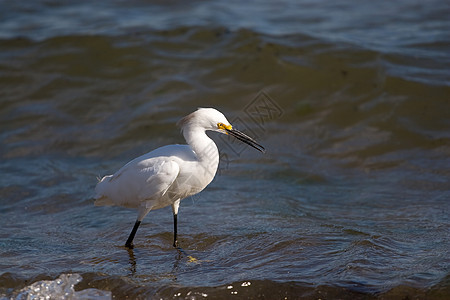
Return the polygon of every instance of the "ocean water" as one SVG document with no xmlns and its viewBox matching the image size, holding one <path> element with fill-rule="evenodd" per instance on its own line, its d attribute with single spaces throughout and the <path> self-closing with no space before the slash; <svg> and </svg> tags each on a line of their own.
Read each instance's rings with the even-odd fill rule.
<svg viewBox="0 0 450 300">
<path fill-rule="evenodd" d="M 75 293 L 79 299 L 111 297 L 118 299 L 330 299 L 448 299 L 450 295 L 450 203 L 450 5 L 445 1 L 287 1 L 241 3 L 237 1 L 154 2 L 140 1 L 0 1 L 0 299 L 22 299 L 42 284 L 49 286 L 49 296 L 59 296 L 53 287 L 68 278 L 76 278 Z M 222 158 L 216 178 L 201 194 L 182 200 L 179 215 L 179 239 L 183 252 L 172 248 L 172 213 L 170 207 L 149 212 L 137 234 L 133 251 L 122 247 L 135 221 L 136 211 L 117 207 L 94 207 L 93 192 L 98 177 L 112 173 L 133 158 L 165 144 L 185 143 L 175 123 L 198 107 L 215 107 L 224 113 L 234 126 L 257 139 L 267 149 L 265 155 L 217 133 L 209 133 L 219 146 Z M 73 282 L 62 282 L 73 292 Z"/>
</svg>

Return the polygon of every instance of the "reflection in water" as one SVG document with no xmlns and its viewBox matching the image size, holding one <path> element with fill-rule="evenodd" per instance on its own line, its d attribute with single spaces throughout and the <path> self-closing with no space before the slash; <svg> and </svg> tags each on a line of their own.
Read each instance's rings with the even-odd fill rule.
<svg viewBox="0 0 450 300">
<path fill-rule="evenodd" d="M 172 281 L 177 282 L 177 275 L 180 271 L 181 265 L 179 264 L 185 260 L 185 265 L 199 264 L 201 261 L 193 256 L 188 254 L 184 249 L 180 247 L 175 247 L 176 255 L 175 255 L 172 269 L 166 277 L 172 278 Z M 128 266 L 129 274 L 133 277 L 140 274 L 137 271 L 137 266 L 138 268 L 136 256 L 134 250 L 127 247 L 120 247 L 127 251 L 128 255 L 128 260 L 129 268 Z"/>
<path fill-rule="evenodd" d="M 129 262 L 130 266 L 129 271 L 130 269 L 130 273 L 133 277 L 136 273 L 136 260 L 133 249 L 128 247 L 123 247 L 127 250 L 129 257 Z"/>
</svg>

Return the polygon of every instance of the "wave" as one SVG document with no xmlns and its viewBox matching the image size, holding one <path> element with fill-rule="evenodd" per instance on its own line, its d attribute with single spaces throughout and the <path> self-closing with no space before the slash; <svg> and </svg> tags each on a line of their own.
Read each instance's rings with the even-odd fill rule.
<svg viewBox="0 0 450 300">
<path fill-rule="evenodd" d="M 347 287 L 328 285 L 320 285 L 316 286 L 299 282 L 279 282 L 268 280 L 244 280 L 211 287 L 196 287 L 180 286 L 176 284 L 169 284 L 161 286 L 150 284 L 134 284 L 117 276 L 108 276 L 96 273 L 72 274 L 62 274 L 59 278 L 52 280 L 37 281 L 30 285 L 20 288 L 30 282 L 7 273 L 0 276 L 1 287 L 0 292 L 0 299 L 28 299 L 32 297 L 39 299 L 43 298 L 58 299 L 96 299 L 101 300 L 115 298 L 120 299 L 125 298 L 142 299 L 203 299 L 207 298 L 220 299 L 228 299 L 233 296 L 242 299 L 260 298 L 295 299 L 316 299 L 321 298 L 360 299 L 411 298 L 444 299 L 450 289 L 450 277 L 446 277 L 440 282 L 429 288 L 423 288 L 407 285 L 399 285 L 384 291 L 378 291 L 369 286 L 357 282 L 349 283 Z M 4 287 L 8 287 L 7 292 Z"/>
<path fill-rule="evenodd" d="M 91 287 L 111 291 L 116 296 L 161 297 L 216 295 L 225 299 L 232 295 L 275 295 L 284 296 L 363 298 L 416 294 L 435 298 L 449 290 L 445 255 L 446 205 L 449 148 L 448 113 L 449 87 L 443 57 L 420 53 L 388 51 L 320 37 L 306 33 L 274 34 L 239 28 L 199 26 L 177 26 L 166 30 L 133 29 L 117 34 L 61 34 L 40 39 L 12 37 L 0 40 L 1 133 L 0 163 L 7 175 L 2 178 L 1 214 L 4 220 L 15 220 L 4 226 L 3 241 L 7 248 L 2 267 L 11 272 L 0 276 L 1 293 L 7 297 L 36 281 L 54 279 L 73 266 L 84 279 L 75 289 Z M 186 243 L 214 262 L 204 268 L 171 272 L 174 255 L 165 221 L 148 220 L 148 226 L 159 226 L 137 250 L 141 273 L 128 275 L 129 259 L 119 246 L 128 228 L 129 212 L 93 210 L 89 196 L 98 175 L 158 146 L 184 142 L 175 125 L 176 121 L 199 106 L 213 106 L 224 112 L 236 127 L 258 138 L 270 151 L 263 157 L 254 157 L 224 140 L 219 142 L 231 165 L 225 165 L 220 182 L 207 189 L 201 215 L 195 215 L 194 200 L 185 202 L 186 215 L 198 217 L 189 221 L 191 231 L 185 234 Z M 414 46 L 442 49 L 442 45 L 431 42 Z M 167 212 L 156 211 L 154 216 L 163 218 Z M 105 273 L 88 273 L 94 266 Z M 14 276 L 22 272 L 32 275 L 25 278 Z M 217 210 L 225 219 L 218 224 Z M 394 276 L 399 279 L 391 285 L 386 284 Z M 92 243 L 92 236 L 98 237 L 98 244 Z M 217 232 L 208 232 L 214 223 Z"/>
</svg>

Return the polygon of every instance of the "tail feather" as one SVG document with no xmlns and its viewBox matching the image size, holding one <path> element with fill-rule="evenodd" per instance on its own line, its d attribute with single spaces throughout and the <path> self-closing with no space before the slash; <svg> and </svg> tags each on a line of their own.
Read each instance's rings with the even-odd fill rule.
<svg viewBox="0 0 450 300">
<path fill-rule="evenodd" d="M 113 205 L 113 204 L 109 198 L 105 196 L 100 196 L 100 197 L 95 199 L 94 205 L 97 206 L 109 206 Z"/>
<path fill-rule="evenodd" d="M 105 190 L 107 187 L 109 180 L 112 176 L 113 175 L 107 175 L 109 176 L 105 176 L 101 179 L 99 179 L 99 181 L 96 186 L 95 191 L 95 200 L 94 205 L 97 206 L 103 206 L 114 205 L 114 204 L 105 194 Z"/>
</svg>

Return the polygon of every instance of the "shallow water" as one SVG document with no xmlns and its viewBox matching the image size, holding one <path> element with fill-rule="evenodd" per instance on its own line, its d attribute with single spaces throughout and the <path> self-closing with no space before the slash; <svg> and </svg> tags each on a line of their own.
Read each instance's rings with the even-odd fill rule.
<svg viewBox="0 0 450 300">
<path fill-rule="evenodd" d="M 111 291 L 114 298 L 210 298 L 227 299 L 231 296 L 243 298 L 419 298 L 446 299 L 449 295 L 449 179 L 450 61 L 448 5 L 437 0 L 427 5 L 403 1 L 336 5 L 331 2 L 286 1 L 276 5 L 261 0 L 257 5 L 222 4 L 212 1 L 183 6 L 178 2 L 149 4 L 138 1 L 98 3 L 82 2 L 61 5 L 37 1 L 30 4 L 4 2 L 0 11 L 0 150 L 2 175 L 0 182 L 0 297 L 14 297 L 23 288 L 38 280 L 57 279 L 61 274 L 76 273 L 84 278 L 75 288 Z M 144 220 L 136 236 L 133 252 L 122 247 L 136 218 L 136 211 L 111 207 L 94 207 L 92 196 L 98 176 L 110 174 L 135 157 L 162 145 L 184 142 L 175 122 L 201 105 L 219 108 L 235 126 L 258 139 L 267 149 L 266 155 L 211 132 L 221 151 L 221 163 L 215 180 L 200 194 L 182 201 L 178 221 L 182 253 L 172 248 L 172 217 L 170 208 L 152 211 Z"/>
</svg>

